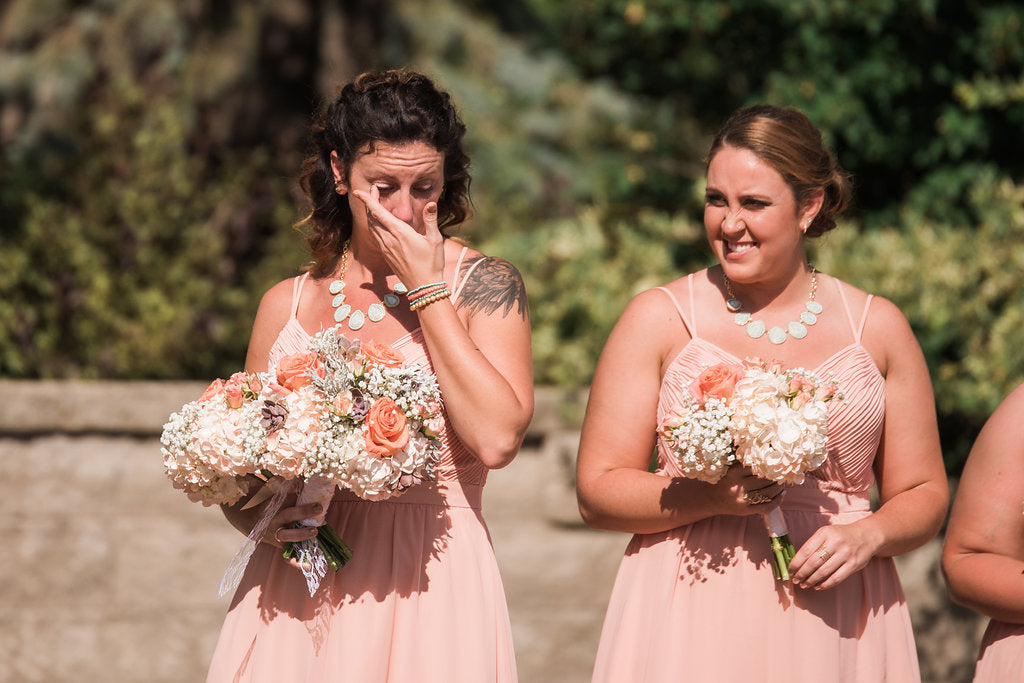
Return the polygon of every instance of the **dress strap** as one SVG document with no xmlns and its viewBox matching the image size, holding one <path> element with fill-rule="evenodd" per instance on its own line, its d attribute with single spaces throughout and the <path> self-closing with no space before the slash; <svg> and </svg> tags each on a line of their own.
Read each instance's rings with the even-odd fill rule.
<svg viewBox="0 0 1024 683">
<path fill-rule="evenodd" d="M 860 344 L 867 317 L 868 311 L 873 295 L 869 294 L 867 297 L 859 325 L 855 323 L 845 294 L 845 290 L 840 281 L 836 279 L 836 285 L 840 295 L 855 343 Z"/>
<path fill-rule="evenodd" d="M 309 274 L 308 272 L 300 276 L 293 279 L 293 290 L 291 306 L 291 318 L 297 319 L 298 306 L 300 301 L 301 291 Z"/>
<path fill-rule="evenodd" d="M 868 294 L 865 304 L 860 323 L 856 332 L 856 337 L 857 343 L 860 343 L 866 323 L 868 312 L 873 296 L 872 294 Z"/>
<path fill-rule="evenodd" d="M 453 303 L 457 301 L 462 291 L 473 271 L 478 265 L 484 261 L 484 258 L 478 258 L 468 269 L 465 276 L 459 281 L 451 298 Z M 457 261 L 455 269 L 455 278 L 458 278 L 458 274 L 461 267 L 462 262 L 469 247 L 464 246 Z"/>
<path fill-rule="evenodd" d="M 690 334 L 691 338 L 696 338 L 696 332 L 694 326 L 691 325 L 684 311 L 671 291 L 664 287 L 659 286 L 659 287 L 654 288 L 665 293 L 671 301 L 677 312 L 685 328 Z M 693 304 L 692 287 L 690 296 L 692 309 Z M 692 279 L 687 283 L 692 285 Z"/>
</svg>

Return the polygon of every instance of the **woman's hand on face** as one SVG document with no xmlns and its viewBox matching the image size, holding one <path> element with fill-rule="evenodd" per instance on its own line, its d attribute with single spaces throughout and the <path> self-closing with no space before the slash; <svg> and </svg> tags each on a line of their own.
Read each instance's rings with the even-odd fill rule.
<svg viewBox="0 0 1024 683">
<path fill-rule="evenodd" d="M 877 545 L 873 542 L 865 527 L 855 524 L 837 524 L 820 527 L 800 548 L 790 563 L 790 572 L 794 586 L 819 590 L 832 588 L 866 566 L 873 556 Z"/>
<path fill-rule="evenodd" d="M 727 470 L 725 475 L 718 484 L 724 492 L 722 514 L 742 515 L 761 514 L 767 513 L 781 504 L 785 490 L 783 485 L 756 476 L 746 466 L 734 465 Z"/>
<path fill-rule="evenodd" d="M 374 184 L 369 191 L 355 190 L 351 193 L 366 206 L 368 226 L 390 267 L 408 287 L 412 288 L 443 279 L 444 261 L 443 237 L 438 227 L 437 202 L 429 202 L 423 207 L 421 219 L 424 230 L 422 234 L 412 226 L 398 218 L 380 203 L 380 190 Z"/>
</svg>

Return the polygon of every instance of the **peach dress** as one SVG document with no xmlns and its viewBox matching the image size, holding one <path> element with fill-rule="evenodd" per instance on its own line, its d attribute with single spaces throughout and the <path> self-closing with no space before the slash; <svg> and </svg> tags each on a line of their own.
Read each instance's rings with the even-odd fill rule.
<svg viewBox="0 0 1024 683">
<path fill-rule="evenodd" d="M 722 683 L 760 680 L 799 683 L 908 682 L 921 680 L 908 610 L 892 559 L 876 557 L 862 570 L 833 589 L 821 591 L 798 589 L 773 577 L 767 533 L 762 516 L 719 516 L 659 533 L 635 535 L 628 546 L 617 576 L 601 635 L 593 681 L 621 683 L 700 681 Z M 834 354 L 814 370 L 819 376 L 839 379 L 846 401 L 830 403 L 829 457 L 801 486 L 789 487 L 782 506 L 791 538 L 798 549 L 820 525 L 849 523 L 870 515 L 869 492 L 874 480 L 872 466 L 883 430 L 885 393 L 884 379 L 860 341 L 870 297 L 857 326 L 840 285 L 840 291 L 851 331 L 851 343 Z M 691 321 L 670 292 L 660 288 L 670 297 L 692 338 L 668 367 L 659 394 L 658 421 L 676 404 L 705 365 L 741 360 L 700 336 L 695 320 Z M 683 476 L 667 446 L 658 441 L 658 473 L 671 477 Z"/>
<path fill-rule="evenodd" d="M 991 619 L 984 635 L 974 676 L 974 683 L 1001 683 L 1024 680 L 1024 624 L 1012 624 Z"/>
<path fill-rule="evenodd" d="M 347 491 L 338 490 L 325 518 L 353 550 L 353 559 L 336 573 L 329 571 L 314 598 L 310 598 L 302 573 L 281 560 L 280 549 L 261 543 L 251 559 L 226 616 L 208 674 L 208 683 L 243 682 L 287 683 L 336 681 L 457 683 L 514 682 L 517 678 L 510 624 L 502 583 L 480 507 L 487 470 L 457 438 L 447 422 L 436 482 L 420 485 L 391 500 L 368 503 Z M 305 276 L 295 279 L 291 316 L 270 352 L 272 364 L 285 355 L 305 350 L 309 337 L 295 316 Z M 419 328 L 393 343 L 409 360 L 431 363 Z"/>
</svg>

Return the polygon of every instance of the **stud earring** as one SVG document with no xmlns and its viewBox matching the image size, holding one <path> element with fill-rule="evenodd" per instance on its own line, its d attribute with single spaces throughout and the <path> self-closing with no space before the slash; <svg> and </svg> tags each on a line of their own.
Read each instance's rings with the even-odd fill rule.
<svg viewBox="0 0 1024 683">
<path fill-rule="evenodd" d="M 341 195 L 345 194 L 346 189 L 343 181 L 338 180 L 335 185 L 335 190 L 337 194 Z"/>
</svg>

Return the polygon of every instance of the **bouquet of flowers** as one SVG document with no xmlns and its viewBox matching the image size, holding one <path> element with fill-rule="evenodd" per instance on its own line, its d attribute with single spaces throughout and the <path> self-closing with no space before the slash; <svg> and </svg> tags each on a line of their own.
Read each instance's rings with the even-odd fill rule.
<svg viewBox="0 0 1024 683">
<path fill-rule="evenodd" d="M 442 402 L 435 375 L 416 364 L 409 364 L 392 346 L 348 340 L 334 326 L 311 338 L 309 352 L 289 355 L 265 373 L 236 373 L 226 380 L 216 379 L 201 396 L 170 416 L 161 437 L 164 467 L 173 485 L 204 505 L 236 503 L 256 485 L 263 485 L 245 507 L 271 500 L 229 572 L 235 584 L 271 518 L 279 510 L 287 494 L 301 484 L 297 504 L 320 501 L 322 514 L 301 524 L 319 527 L 317 540 L 285 546 L 284 557 L 296 556 L 302 565 L 312 596 L 328 566 L 337 571 L 351 556 L 351 551 L 324 520 L 336 486 L 347 488 L 366 500 L 380 500 L 399 494 L 414 485 L 433 478 L 440 451 L 439 435 L 443 427 Z"/>
<path fill-rule="evenodd" d="M 785 484 L 801 484 L 805 473 L 819 467 L 827 456 L 828 430 L 827 401 L 842 398 L 835 380 L 824 380 L 802 368 L 784 370 L 776 363 L 748 360 L 741 364 L 718 364 L 706 368 L 690 386 L 690 392 L 681 403 L 670 410 L 659 426 L 659 434 L 677 458 L 685 476 L 712 483 L 718 482 L 734 462 L 749 467 L 756 476 Z M 777 579 L 789 580 L 788 565 L 795 553 L 781 511 L 777 508 L 765 515 L 774 559 L 773 567 Z"/>
</svg>

